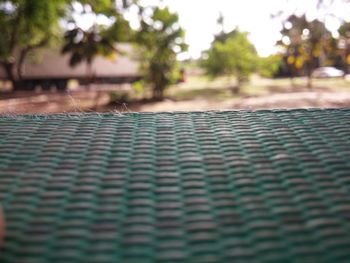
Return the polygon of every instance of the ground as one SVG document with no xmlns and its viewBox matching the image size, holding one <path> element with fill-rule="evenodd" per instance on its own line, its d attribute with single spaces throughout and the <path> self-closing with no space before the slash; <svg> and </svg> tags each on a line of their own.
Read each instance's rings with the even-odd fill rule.
<svg viewBox="0 0 350 263">
<path fill-rule="evenodd" d="M 48 113 L 71 112 L 85 112 L 94 111 L 105 112 L 116 111 L 120 112 L 137 111 L 188 111 L 211 110 L 242 109 L 256 109 L 329 108 L 350 107 L 350 80 L 338 79 L 314 80 L 314 87 L 311 91 L 305 87 L 306 80 L 301 78 L 297 79 L 292 87 L 290 79 L 263 79 L 254 75 L 249 84 L 244 85 L 239 95 L 234 95 L 228 87 L 227 80 L 223 79 L 211 81 L 201 76 L 192 76 L 184 83 L 170 87 L 166 93 L 166 99 L 162 102 L 155 102 L 139 99 L 147 94 L 133 89 L 127 86 L 96 86 L 89 90 L 84 87 L 79 87 L 66 93 L 47 92 L 43 93 L 22 92 L 12 93 L 1 93 L 0 112 L 5 113 Z M 116 102 L 111 104 L 111 100 Z"/>
</svg>

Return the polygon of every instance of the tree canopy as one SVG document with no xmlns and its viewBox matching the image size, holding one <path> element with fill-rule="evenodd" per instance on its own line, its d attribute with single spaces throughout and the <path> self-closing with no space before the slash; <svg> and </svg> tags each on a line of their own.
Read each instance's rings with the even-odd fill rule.
<svg viewBox="0 0 350 263">
<path fill-rule="evenodd" d="M 162 99 L 165 88 L 172 82 L 177 64 L 177 54 L 183 51 L 188 47 L 184 44 L 184 32 L 178 23 L 178 16 L 172 13 L 166 8 L 155 7 L 151 8 L 145 8 L 138 4 L 138 0 L 57 0 L 53 1 L 33 0 L 10 0 L 0 3 L 0 22 L 4 31 L 3 36 L 0 40 L 0 63 L 6 71 L 15 88 L 20 85 L 22 64 L 27 54 L 37 48 L 45 46 L 56 36 L 63 36 L 63 43 L 62 52 L 70 54 L 70 65 L 74 66 L 85 61 L 89 66 L 97 55 L 103 55 L 108 56 L 119 51 L 115 43 L 127 41 L 137 43 L 140 51 L 142 68 L 145 74 L 145 80 L 153 84 L 154 98 Z M 131 30 L 129 23 L 124 16 L 124 11 L 135 5 L 139 7 L 140 28 L 136 31 Z M 79 12 L 78 17 L 88 14 L 96 18 L 90 28 L 82 28 L 76 20 Z M 109 24 L 100 24 L 97 19 L 102 16 L 108 20 Z M 65 25 L 63 29 L 58 26 L 61 22 Z"/>
<path fill-rule="evenodd" d="M 350 22 L 347 22 L 342 24 L 338 31 L 340 36 L 339 43 L 340 54 L 342 58 L 342 67 L 347 75 L 350 71 L 349 69 L 350 65 Z"/>
<path fill-rule="evenodd" d="M 53 1 L 33 0 L 7 0 L 0 3 L 0 22 L 2 29 L 2 36 L 0 39 L 0 64 L 4 69 L 12 83 L 14 88 L 19 87 L 22 73 L 22 65 L 27 55 L 35 49 L 46 46 L 54 39 L 58 39 L 62 36 L 63 30 L 67 30 L 64 40 L 65 40 L 63 51 L 72 53 L 70 64 L 74 65 L 84 60 L 89 63 L 96 54 L 106 54 L 114 51 L 114 42 L 123 41 L 128 34 L 130 28 L 128 23 L 122 16 L 121 11 L 129 7 L 137 2 L 137 0 L 123 0 L 120 7 L 116 6 L 117 1 L 111 0 L 57 0 Z M 73 8 L 79 4 L 84 8 L 83 12 L 89 12 L 95 16 L 102 15 L 108 17 L 113 23 L 107 27 L 95 24 L 91 28 L 84 30 L 77 26 L 72 14 L 77 11 Z M 69 25 L 69 29 L 60 27 L 60 21 L 65 21 Z"/>
<path fill-rule="evenodd" d="M 310 89 L 312 84 L 311 79 L 312 73 L 314 69 L 321 66 L 336 65 L 339 58 L 339 56 L 337 52 L 338 46 L 337 40 L 335 39 L 322 21 L 315 19 L 311 21 L 307 20 L 306 15 L 299 16 L 295 15 L 292 15 L 287 18 L 281 31 L 282 39 L 276 43 L 282 48 L 282 49 L 290 71 L 291 71 L 292 77 L 296 76 L 300 74 L 308 76 L 308 86 Z"/>
<path fill-rule="evenodd" d="M 102 25 L 98 23 L 96 19 L 90 28 L 84 29 L 81 28 L 74 19 L 73 15 L 76 11 L 72 5 L 70 12 L 67 14 L 66 19 L 72 28 L 66 31 L 64 35 L 64 44 L 62 49 L 62 53 L 71 53 L 70 62 L 70 66 L 75 66 L 81 62 L 86 61 L 90 65 L 95 57 L 98 55 L 108 56 L 115 52 L 119 52 L 115 44 L 124 41 L 131 40 L 130 35 L 131 29 L 128 23 L 120 13 L 116 11 L 116 7 L 108 0 L 99 2 L 96 6 L 95 1 L 89 0 L 90 1 L 85 0 L 86 3 L 91 11 L 88 11 L 96 16 L 101 15 L 101 14 L 109 18 L 109 20 L 114 22 L 109 25 Z M 83 11 L 84 14 L 87 11 Z"/>
<path fill-rule="evenodd" d="M 258 65 L 259 74 L 263 77 L 269 78 L 273 77 L 276 72 L 278 71 L 280 66 L 281 66 L 282 60 L 282 56 L 278 54 L 274 54 L 267 57 L 263 57 L 259 59 L 259 67 Z"/>
<path fill-rule="evenodd" d="M 168 85 L 172 83 L 177 64 L 177 54 L 186 50 L 187 46 L 184 42 L 184 30 L 178 25 L 178 15 L 170 12 L 168 8 L 153 7 L 151 10 L 142 10 L 141 17 L 142 17 L 139 31 L 136 34 L 135 39 L 138 44 L 142 69 L 145 75 L 145 80 L 153 85 L 153 99 L 162 100 L 164 95 L 164 91 Z M 151 11 L 151 15 L 147 14 Z"/>
<path fill-rule="evenodd" d="M 2 30 L 2 35 L 0 39 L 0 63 L 4 68 L 10 79 L 13 83 L 14 87 L 16 87 L 21 76 L 21 67 L 25 57 L 31 51 L 37 48 L 48 44 L 59 30 L 58 23 L 64 12 L 65 5 L 68 1 L 64 0 L 46 1 L 38 0 L 8 0 L 0 3 L 0 22 Z"/>
<path fill-rule="evenodd" d="M 247 33 L 235 29 L 235 30 L 226 34 L 223 33 L 219 34 L 213 42 L 211 48 L 204 53 L 204 58 L 201 63 L 201 65 L 210 76 L 214 78 L 221 76 L 235 76 L 237 80 L 237 88 L 239 88 L 243 81 L 247 79 L 256 68 L 257 64 L 257 54 L 255 49 L 247 37 Z"/>
</svg>

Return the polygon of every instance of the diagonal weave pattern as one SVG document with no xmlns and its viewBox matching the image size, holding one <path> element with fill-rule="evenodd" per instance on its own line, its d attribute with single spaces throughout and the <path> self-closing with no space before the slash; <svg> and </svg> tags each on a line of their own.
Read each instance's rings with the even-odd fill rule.
<svg viewBox="0 0 350 263">
<path fill-rule="evenodd" d="M 0 117 L 0 201 L 5 211 L 7 223 L 7 237 L 0 255 L 0 262 L 253 262 L 350 262 L 350 114 L 350 110 L 305 110 L 283 111 L 182 113 L 106 114 Z"/>
</svg>

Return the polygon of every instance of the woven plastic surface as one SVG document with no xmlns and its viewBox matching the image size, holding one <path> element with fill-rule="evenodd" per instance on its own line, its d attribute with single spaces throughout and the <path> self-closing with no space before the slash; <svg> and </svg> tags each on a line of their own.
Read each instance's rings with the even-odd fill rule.
<svg viewBox="0 0 350 263">
<path fill-rule="evenodd" d="M 0 117 L 0 199 L 7 219 L 7 236 L 0 257 L 1 262 L 350 262 L 350 110 L 297 110 L 283 111 L 136 114 L 74 115 Z"/>
</svg>

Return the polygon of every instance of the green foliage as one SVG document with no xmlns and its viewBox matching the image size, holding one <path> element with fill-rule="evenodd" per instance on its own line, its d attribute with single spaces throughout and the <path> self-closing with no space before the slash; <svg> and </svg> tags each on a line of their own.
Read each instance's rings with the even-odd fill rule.
<svg viewBox="0 0 350 263">
<path fill-rule="evenodd" d="M 347 75 L 350 71 L 350 39 L 350 22 L 346 22 L 341 25 L 341 26 L 338 31 L 340 35 L 339 44 L 339 51 L 341 58 L 342 56 L 341 66 Z"/>
<path fill-rule="evenodd" d="M 54 32 L 56 32 L 58 25 L 58 19 L 62 16 L 64 9 L 64 5 L 66 1 L 62 0 L 53 1 L 31 0 L 13 0 L 11 1 L 5 1 L 0 4 L 0 21 L 2 33 L 0 44 L 0 59 L 4 60 L 8 59 L 8 57 L 13 55 L 13 49 L 19 49 L 37 45 L 43 41 L 44 39 L 48 41 L 52 37 Z"/>
<path fill-rule="evenodd" d="M 331 32 L 327 30 L 324 23 L 316 19 L 312 21 L 308 21 L 305 15 L 300 16 L 292 15 L 287 18 L 287 19 L 281 32 L 282 36 L 282 40 L 278 41 L 278 45 L 283 48 L 289 70 L 290 70 L 293 76 L 305 74 L 309 77 L 309 81 L 308 86 L 311 87 L 311 74 L 314 69 L 320 66 L 333 65 L 337 57 L 337 41 L 332 37 Z"/>
<path fill-rule="evenodd" d="M 99 55 L 104 56 L 110 56 L 116 53 L 120 53 L 116 46 L 116 42 L 123 42 L 129 40 L 131 30 L 128 21 L 126 21 L 122 15 L 117 12 L 114 5 L 115 1 L 109 0 L 98 1 L 96 0 L 84 0 L 79 2 L 83 4 L 83 8 L 92 11 L 82 11 L 85 12 L 90 12 L 96 16 L 101 15 L 105 16 L 114 21 L 111 25 L 104 25 L 98 24 L 96 20 L 92 27 L 86 30 L 79 27 L 71 14 L 75 12 L 73 4 L 71 7 L 70 14 L 68 14 L 66 19 L 75 27 L 72 29 L 67 31 L 64 36 L 64 44 L 62 50 L 63 54 L 67 53 L 71 54 L 69 63 L 73 67 L 85 61 L 88 65 L 87 70 L 88 70 L 87 74 L 90 79 L 92 79 L 92 73 L 91 66 L 94 58 Z"/>
<path fill-rule="evenodd" d="M 176 54 L 186 50 L 187 46 L 184 42 L 184 31 L 178 24 L 178 15 L 170 12 L 168 8 L 157 8 L 152 8 L 152 15 L 147 15 L 146 10 L 143 10 L 140 30 L 136 34 L 135 39 L 138 44 L 139 52 L 139 58 L 141 62 L 141 69 L 145 75 L 145 80 L 153 86 L 153 98 L 159 100 L 163 99 L 164 91 L 168 85 L 172 83 L 175 69 L 177 69 L 177 61 Z"/>
<path fill-rule="evenodd" d="M 221 76 L 235 76 L 237 79 L 238 87 L 245 79 L 249 78 L 250 74 L 257 68 L 258 58 L 254 47 L 247 38 L 247 34 L 236 29 L 228 34 L 220 34 L 212 44 L 211 48 L 204 53 L 204 57 L 200 64 L 209 76 L 215 78 Z"/>
<path fill-rule="evenodd" d="M 102 13 L 107 14 L 114 13 L 114 1 L 112 0 L 76 0 L 71 2 L 75 3 L 73 2 L 78 2 L 84 5 L 89 5 L 94 13 Z"/>
<path fill-rule="evenodd" d="M 350 22 L 346 22 L 342 24 L 338 30 L 338 31 L 340 35 L 340 36 L 350 38 Z"/>
<path fill-rule="evenodd" d="M 106 28 L 100 28 L 100 31 L 101 37 L 115 43 L 118 42 L 129 42 L 133 40 L 133 35 L 134 33 L 130 27 L 129 22 L 122 16 L 118 14 L 114 15 L 115 22 L 110 26 Z"/>
<path fill-rule="evenodd" d="M 91 28 L 87 30 L 82 30 L 81 28 L 77 27 L 73 29 L 66 32 L 64 38 L 65 43 L 62 49 L 62 53 L 71 53 L 70 64 L 71 66 L 75 66 L 81 62 L 85 61 L 89 64 L 91 64 L 93 60 L 97 55 L 108 56 L 115 52 L 119 52 L 114 44 L 117 42 L 121 42 L 127 40 L 128 33 L 131 30 L 127 21 L 125 21 L 122 17 L 118 17 L 118 20 L 112 26 L 105 28 L 95 25 Z"/>
<path fill-rule="evenodd" d="M 1 27 L 0 48 L 0 63 L 4 68 L 8 75 L 9 79 L 13 82 L 13 86 L 17 86 L 18 81 L 21 77 L 21 67 L 25 57 L 28 53 L 37 48 L 47 45 L 59 31 L 58 23 L 59 19 L 63 15 L 65 6 L 67 2 L 66 0 L 45 1 L 41 0 L 8 0 L 0 2 L 0 23 Z"/>
<path fill-rule="evenodd" d="M 118 11 L 122 11 L 116 7 L 116 1 L 112 0 L 4 0 L 0 2 L 0 22 L 2 33 L 0 40 L 0 66 L 1 64 L 16 87 L 21 78 L 21 69 L 24 59 L 28 54 L 36 49 L 47 45 L 51 42 L 56 42 L 62 34 L 59 25 L 60 19 L 63 19 L 70 25 L 76 25 L 65 33 L 64 42 L 63 53 L 71 52 L 71 60 L 71 65 L 75 65 L 84 60 L 90 63 L 97 54 L 108 55 L 116 51 L 114 43 L 120 41 L 125 41 L 130 39 L 130 29 L 129 24 Z M 85 12 L 89 12 L 97 16 L 102 15 L 111 19 L 114 23 L 108 27 L 104 27 L 96 24 L 91 28 L 85 31 L 77 26 L 73 14 L 77 11 L 73 8 L 80 3 Z M 123 0 L 123 7 L 127 8 L 137 2 L 137 0 Z"/>
<path fill-rule="evenodd" d="M 142 82 L 143 81 L 136 81 L 138 82 L 134 82 L 132 85 L 132 88 L 133 90 L 137 95 L 142 94 L 143 94 L 144 90 L 144 86 Z"/>
<path fill-rule="evenodd" d="M 278 70 L 282 62 L 282 57 L 279 55 L 270 55 L 270 56 L 262 58 L 259 59 L 259 74 L 263 77 L 270 78 L 274 76 L 274 75 Z"/>
</svg>

